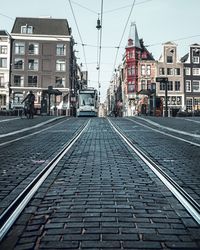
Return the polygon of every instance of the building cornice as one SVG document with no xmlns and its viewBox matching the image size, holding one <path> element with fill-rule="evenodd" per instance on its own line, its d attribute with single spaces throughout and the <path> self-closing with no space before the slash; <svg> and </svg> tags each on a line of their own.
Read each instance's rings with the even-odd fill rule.
<svg viewBox="0 0 200 250">
<path fill-rule="evenodd" d="M 49 41 L 61 41 L 70 42 L 72 40 L 72 36 L 66 36 L 50 35 L 30 35 L 30 34 L 26 36 L 27 35 L 22 34 L 18 34 L 12 33 L 11 35 L 12 39 L 21 40 L 32 40 Z"/>
</svg>

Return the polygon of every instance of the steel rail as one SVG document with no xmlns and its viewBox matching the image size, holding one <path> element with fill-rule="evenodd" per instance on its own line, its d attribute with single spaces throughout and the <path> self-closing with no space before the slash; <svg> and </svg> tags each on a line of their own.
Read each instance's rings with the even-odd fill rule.
<svg viewBox="0 0 200 250">
<path fill-rule="evenodd" d="M 0 226 L 1 224 L 0 233 L 0 240 L 2 240 L 5 236 L 8 231 L 14 223 L 28 203 L 33 196 L 45 180 L 50 174 L 56 166 L 58 163 L 78 139 L 88 126 L 90 122 L 90 120 L 83 124 L 75 134 L 63 147 L 60 151 L 45 167 L 31 182 L 21 193 L 9 206 L 1 215 L 0 218 Z"/>
<path fill-rule="evenodd" d="M 108 120 L 109 122 L 112 127 L 118 134 L 127 144 L 146 164 L 158 177 L 168 188 L 174 195 L 190 214 L 196 221 L 199 225 L 200 223 L 200 204 L 199 204 L 182 188 L 168 175 L 162 170 L 160 166 L 153 161 L 147 154 L 131 141 L 120 128 L 109 119 Z"/>
</svg>

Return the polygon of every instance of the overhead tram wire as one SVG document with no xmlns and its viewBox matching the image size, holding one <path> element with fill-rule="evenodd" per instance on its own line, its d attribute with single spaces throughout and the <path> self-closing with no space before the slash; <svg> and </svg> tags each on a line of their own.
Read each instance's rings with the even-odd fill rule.
<svg viewBox="0 0 200 250">
<path fill-rule="evenodd" d="M 101 0 L 101 10 L 100 25 L 101 26 L 100 29 L 97 31 L 100 32 L 99 43 L 99 50 L 98 65 L 98 82 L 99 98 L 99 103 L 100 101 L 100 87 L 101 89 L 100 79 L 101 63 L 101 54 L 102 46 L 101 48 L 102 44 L 102 31 L 103 15 L 103 0 Z"/>
<path fill-rule="evenodd" d="M 71 2 L 71 0 L 68 0 L 70 5 L 70 6 L 73 16 L 76 26 L 79 36 L 80 40 L 82 44 L 81 43 L 82 46 L 84 59 L 85 63 L 86 71 L 88 71 L 88 69 L 86 59 L 85 49 L 84 48 L 85 44 L 83 42 L 79 29 L 76 19 L 73 9 Z"/>
<path fill-rule="evenodd" d="M 93 14 L 98 14 L 98 12 L 97 12 L 82 5 L 74 1 L 72 1 L 72 2 L 80 7 L 89 11 L 90 12 L 95 13 Z"/>
<path fill-rule="evenodd" d="M 131 8 L 130 12 L 125 25 L 121 38 L 119 44 L 117 48 L 117 50 L 114 63 L 113 70 L 114 72 L 116 65 L 117 58 L 119 51 L 119 49 L 121 45 L 125 32 L 129 21 L 134 7 L 135 5 L 136 0 L 134 0 L 132 5 Z"/>
</svg>

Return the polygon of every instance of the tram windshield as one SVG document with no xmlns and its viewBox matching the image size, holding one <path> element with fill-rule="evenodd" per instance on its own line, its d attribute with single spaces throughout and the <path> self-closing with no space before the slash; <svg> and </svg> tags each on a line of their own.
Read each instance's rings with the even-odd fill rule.
<svg viewBox="0 0 200 250">
<path fill-rule="evenodd" d="M 80 106 L 94 106 L 94 101 L 95 97 L 94 93 L 81 93 L 79 97 L 79 102 Z"/>
</svg>

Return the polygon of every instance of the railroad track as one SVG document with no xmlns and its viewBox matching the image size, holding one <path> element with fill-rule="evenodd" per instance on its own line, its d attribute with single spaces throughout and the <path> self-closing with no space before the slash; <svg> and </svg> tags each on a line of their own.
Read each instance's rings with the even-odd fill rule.
<svg viewBox="0 0 200 250">
<path fill-rule="evenodd" d="M 90 120 L 87 121 L 87 122 L 83 124 L 70 140 L 66 143 L 60 151 L 46 166 L 31 182 L 18 196 L 0 216 L 0 226 L 1 224 L 0 233 L 0 240 L 2 240 L 8 231 L 12 226 L 30 200 L 45 180 L 50 174 L 56 166 L 58 163 L 73 145 L 78 139 L 85 130 L 89 124 Z"/>
<path fill-rule="evenodd" d="M 173 194 L 185 208 L 196 221 L 200 226 L 200 204 L 197 203 L 188 193 L 184 191 L 184 189 L 179 186 L 170 176 L 165 173 L 157 163 L 155 163 L 153 159 L 146 154 L 148 153 L 145 152 L 130 140 L 120 128 L 109 119 L 108 119 L 110 124 L 116 132 L 135 153 L 140 157 L 143 161 L 156 175 Z"/>
</svg>

